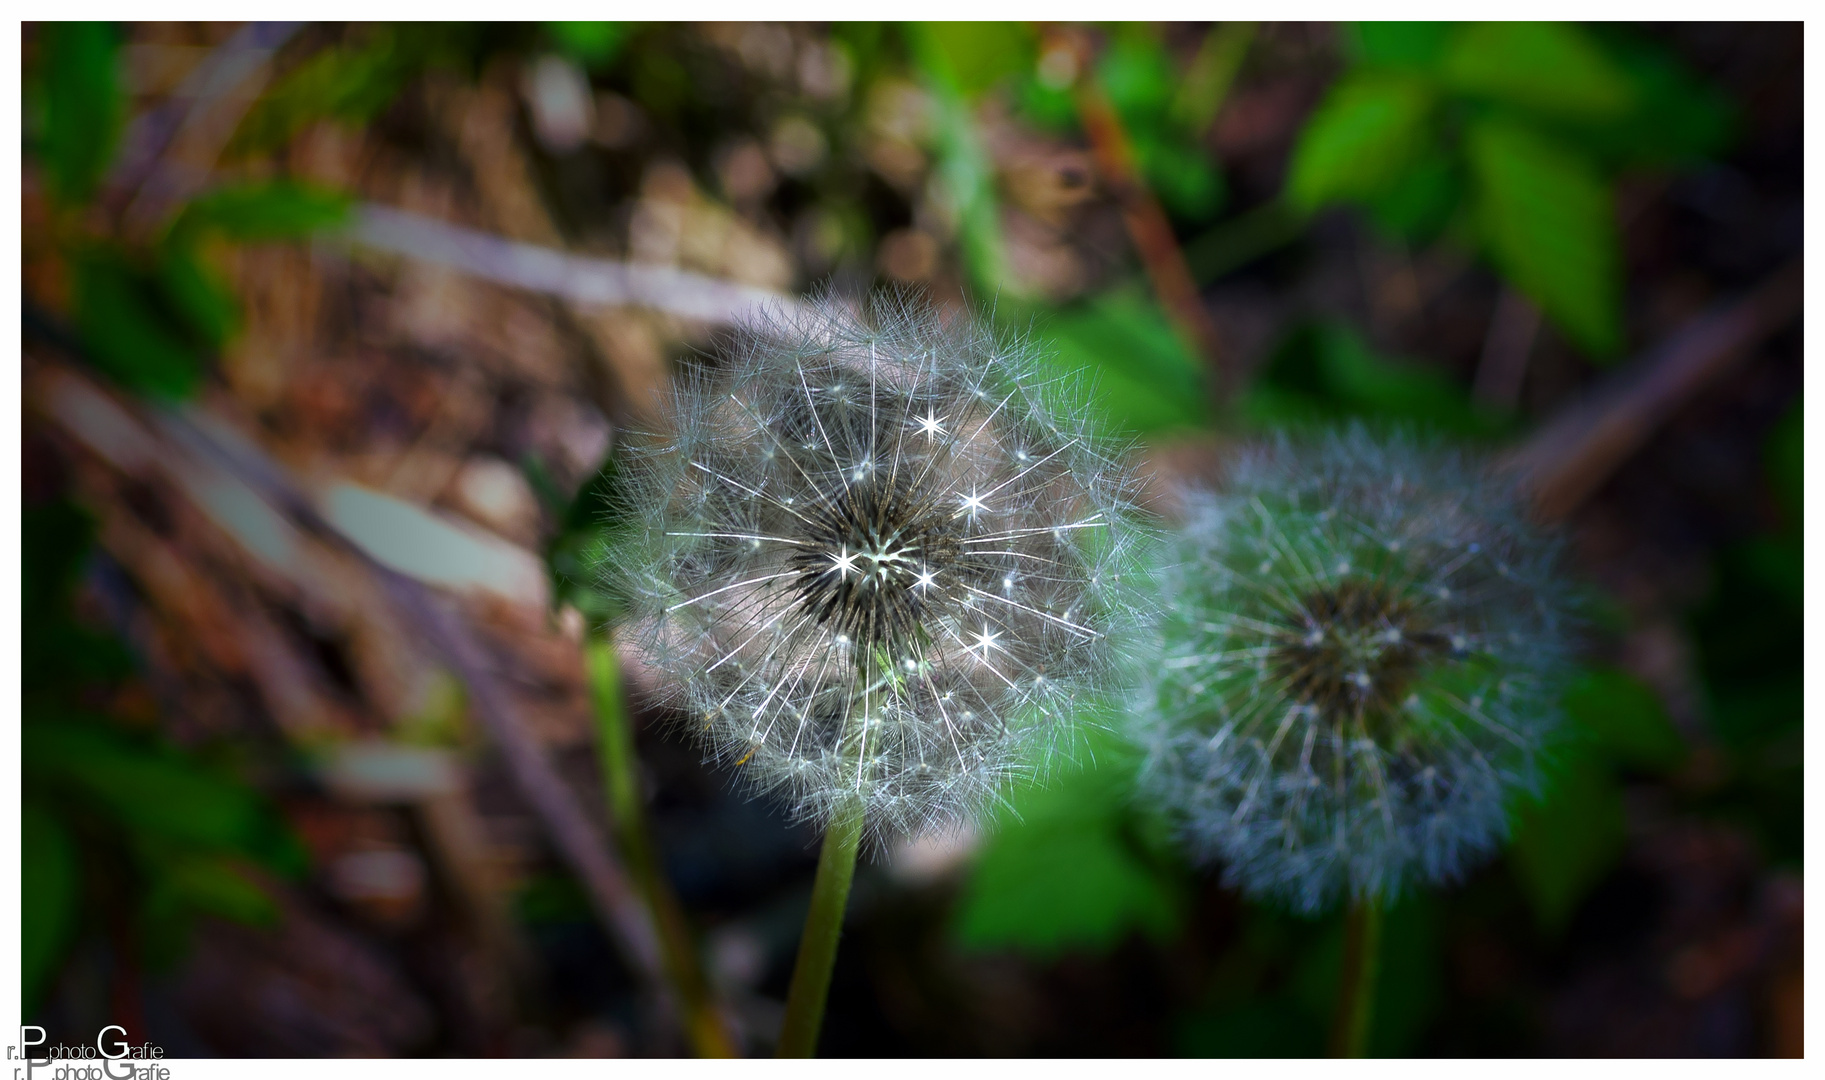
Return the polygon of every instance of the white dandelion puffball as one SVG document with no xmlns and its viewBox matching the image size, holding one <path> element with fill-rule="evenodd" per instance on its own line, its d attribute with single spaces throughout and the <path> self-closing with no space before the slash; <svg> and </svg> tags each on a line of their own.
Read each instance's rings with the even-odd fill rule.
<svg viewBox="0 0 1825 1080">
<path fill-rule="evenodd" d="M 1476 864 L 1506 837 L 1509 798 L 1535 785 L 1537 757 L 1555 725 L 1573 624 L 1568 591 L 1556 572 L 1558 544 L 1528 524 L 1514 495 L 1470 458 L 1401 434 L 1382 438 L 1354 427 L 1309 444 L 1280 443 L 1244 458 L 1222 494 L 1194 493 L 1167 572 L 1160 655 L 1137 709 L 1150 756 L 1144 783 L 1177 823 L 1196 856 L 1223 863 L 1229 882 L 1312 913 L 1341 899 L 1390 900 L 1414 883 L 1445 883 Z"/>
<path fill-rule="evenodd" d="M 755 789 L 783 795 L 796 816 L 827 823 L 838 808 L 859 799 L 874 836 L 957 823 L 979 811 L 1012 775 L 1035 768 L 1065 741 L 1079 699 L 1109 686 L 1119 639 L 1133 640 L 1119 569 L 1131 561 L 1130 474 L 1090 431 L 1081 403 L 1038 370 L 1031 344 L 1000 340 L 967 318 L 947 323 L 924 304 L 890 296 L 860 312 L 832 298 L 742 331 L 725 366 L 685 372 L 669 405 L 673 432 L 629 448 L 622 501 L 634 534 L 610 554 L 607 572 L 629 607 L 624 642 L 639 654 L 716 761 L 737 768 Z"/>
</svg>

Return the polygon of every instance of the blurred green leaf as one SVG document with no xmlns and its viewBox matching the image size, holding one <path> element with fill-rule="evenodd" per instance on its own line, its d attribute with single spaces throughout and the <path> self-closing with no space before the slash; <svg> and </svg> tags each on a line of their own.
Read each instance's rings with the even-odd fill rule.
<svg viewBox="0 0 1825 1080">
<path fill-rule="evenodd" d="M 267 891 L 250 879 L 227 858 L 189 856 L 175 859 L 158 867 L 146 902 L 160 915 L 194 912 L 209 914 L 252 926 L 268 926 L 278 922 L 279 908 Z"/>
<path fill-rule="evenodd" d="M 1638 679 L 1617 668 L 1598 668 L 1585 672 L 1568 690 L 1564 701 L 1567 712 L 1581 733 L 1587 735 L 1604 755 L 1622 764 L 1647 771 L 1663 771 L 1676 767 L 1686 756 L 1687 746 L 1672 724 L 1659 697 Z"/>
<path fill-rule="evenodd" d="M 1097 409 L 1114 429 L 1125 433 L 1146 434 L 1207 425 L 1211 415 L 1202 365 L 1184 344 L 1152 297 L 1142 289 L 1118 289 L 1061 313 L 1038 326 L 1039 334 L 1054 347 L 1047 361 L 1086 380 Z"/>
<path fill-rule="evenodd" d="M 1098 81 L 1128 126 L 1152 127 L 1164 119 L 1179 80 L 1173 63 L 1157 34 L 1143 26 L 1123 26 L 1098 60 L 1096 71 Z"/>
<path fill-rule="evenodd" d="M 1505 423 L 1474 408 L 1464 387 L 1440 371 L 1379 356 L 1355 331 L 1342 324 L 1326 322 L 1301 325 L 1275 351 L 1265 372 L 1239 404 L 1243 416 L 1257 426 L 1272 427 L 1290 424 L 1329 423 L 1351 417 L 1416 424 L 1462 435 L 1487 436 L 1501 433 Z"/>
<path fill-rule="evenodd" d="M 391 26 L 368 26 L 366 40 L 336 45 L 310 56 L 280 78 L 250 109 L 227 148 L 230 154 L 255 154 L 284 144 L 307 125 L 322 118 L 354 123 L 365 120 L 389 103 L 407 78 L 423 50 L 411 48 L 409 43 L 427 44 L 433 28 L 419 25 L 401 39 Z"/>
<path fill-rule="evenodd" d="M 1020 77 L 1014 93 L 1021 119 L 1044 131 L 1061 134 L 1075 130 L 1078 124 L 1076 101 L 1070 90 L 1053 86 L 1040 79 L 1035 72 L 1027 72 Z"/>
<path fill-rule="evenodd" d="M 1487 22 L 1463 24 L 1454 30 L 1439 69 L 1444 82 L 1456 91 L 1533 111 L 1580 120 L 1618 119 L 1627 114 L 1636 104 L 1636 92 L 1625 72 L 1580 27 L 1557 22 Z"/>
<path fill-rule="evenodd" d="M 923 38 L 923 44 L 914 46 L 922 65 L 929 71 L 941 73 L 965 98 L 977 97 L 1007 77 L 1029 69 L 1034 61 L 1035 41 L 1031 30 L 1025 23 L 998 21 L 978 22 L 929 22 L 918 24 L 916 36 Z"/>
<path fill-rule="evenodd" d="M 1158 939 L 1171 935 L 1179 924 L 1183 902 L 1177 883 L 1146 860 L 1126 831 L 1136 760 L 1102 735 L 1093 766 L 1065 776 L 1054 786 L 1025 786 L 997 813 L 994 827 L 969 878 L 958 908 L 955 935 L 963 947 L 975 949 L 1010 948 L 1042 958 L 1077 949 L 1106 949 L 1136 930 Z"/>
<path fill-rule="evenodd" d="M 1476 189 L 1479 227 L 1487 250 L 1506 278 L 1539 304 L 1544 312 L 1575 343 L 1596 357 L 1611 357 L 1622 344 L 1620 243 L 1608 186 L 1588 161 L 1554 141 L 1518 125 L 1491 117 L 1475 121 L 1466 134 L 1469 162 Z"/>
<path fill-rule="evenodd" d="M 1804 548 L 1797 529 L 1785 535 L 1756 537 L 1744 543 L 1739 558 L 1746 573 L 1785 603 L 1797 608 L 1803 599 Z"/>
<path fill-rule="evenodd" d="M 1346 76 L 1335 85 L 1302 130 L 1289 167 L 1287 194 L 1292 204 L 1309 211 L 1332 202 L 1369 199 L 1389 190 L 1399 181 L 1404 171 L 1426 151 L 1430 137 L 1431 94 L 1420 81 L 1397 74 L 1361 72 Z"/>
<path fill-rule="evenodd" d="M 132 672 L 132 657 L 116 638 L 93 632 L 71 619 L 70 599 L 91 551 L 94 524 L 87 512 L 62 500 L 24 508 L 21 517 L 22 565 L 32 570 L 23 576 L 21 588 L 23 626 L 31 627 L 21 644 L 21 679 L 22 705 L 27 714 L 63 704 L 73 688 L 110 684 Z"/>
<path fill-rule="evenodd" d="M 1356 57 L 1363 63 L 1373 66 L 1424 72 L 1430 72 L 1437 67 L 1442 57 L 1454 24 L 1447 22 L 1399 21 L 1395 22 L 1361 22 L 1350 25 L 1348 41 Z"/>
<path fill-rule="evenodd" d="M 519 886 L 512 900 L 515 915 L 519 922 L 532 926 L 547 924 L 588 923 L 595 919 L 595 909 L 586 890 L 572 876 L 550 873 L 536 873 Z"/>
<path fill-rule="evenodd" d="M 180 755 L 140 744 L 100 723 L 78 719 L 34 720 L 23 727 L 23 753 L 32 781 L 78 789 L 89 805 L 105 808 L 124 830 L 159 841 L 244 854 L 286 868 L 295 855 L 254 791 Z"/>
<path fill-rule="evenodd" d="M 1552 764 L 1541 800 L 1518 807 L 1510 863 L 1543 928 L 1554 933 L 1562 929 L 1585 896 L 1608 872 L 1622 852 L 1625 840 L 1624 806 L 1617 785 L 1600 758 L 1574 747 Z"/>
<path fill-rule="evenodd" d="M 96 366 L 129 390 L 167 400 L 182 400 L 192 393 L 202 374 L 202 359 L 196 343 L 163 311 L 156 284 L 112 252 L 95 251 L 79 256 L 75 263 L 76 328 Z"/>
<path fill-rule="evenodd" d="M 1169 212 L 1183 220 L 1205 220 L 1220 210 L 1225 192 L 1222 174 L 1200 140 L 1201 129 L 1188 129 L 1175 119 L 1175 94 L 1183 80 L 1156 27 L 1146 24 L 1121 24 L 1097 62 L 1096 79 L 1125 126 L 1141 175 Z"/>
<path fill-rule="evenodd" d="M 1205 152 L 1195 144 L 1176 138 L 1161 138 L 1136 134 L 1133 141 L 1141 172 L 1166 209 L 1180 219 L 1203 220 L 1215 215 L 1222 207 L 1226 191 L 1222 175 Z"/>
<path fill-rule="evenodd" d="M 1678 58 L 1659 46 L 1619 33 L 1610 44 L 1610 52 L 1636 89 L 1636 105 L 1622 120 L 1589 129 L 1580 140 L 1599 159 L 1622 168 L 1661 167 L 1684 164 L 1721 154 L 1729 144 L 1736 128 L 1736 110 L 1729 98 L 1695 76 Z"/>
<path fill-rule="evenodd" d="M 28 626 L 68 617 L 66 605 L 87 557 L 94 533 L 93 517 L 69 502 L 59 501 L 23 508 L 21 527 L 22 563 L 33 570 L 21 578 L 22 613 Z M 29 666 L 23 674 L 30 678 Z"/>
<path fill-rule="evenodd" d="M 1182 76 L 1176 78 L 1169 110 L 1169 119 L 1183 135 L 1194 142 L 1200 142 L 1220 113 L 1245 62 L 1259 29 L 1258 22 L 1214 22 Z"/>
<path fill-rule="evenodd" d="M 221 349 L 240 327 L 240 310 L 237 299 L 219 279 L 204 264 L 190 244 L 167 243 L 161 252 L 157 272 L 158 289 L 169 307 L 211 349 Z"/>
<path fill-rule="evenodd" d="M 342 194 L 283 180 L 218 188 L 195 198 L 181 211 L 171 231 L 177 234 L 215 232 L 231 240 L 243 242 L 298 238 L 341 223 L 349 212 L 350 200 Z"/>
<path fill-rule="evenodd" d="M 1305 215 L 1290 207 L 1283 199 L 1273 199 L 1231 217 L 1185 244 L 1184 252 L 1187 263 L 1195 279 L 1202 284 L 1207 284 L 1291 242 L 1302 234 L 1306 221 Z"/>
<path fill-rule="evenodd" d="M 552 21 L 545 24 L 547 30 L 563 51 L 582 62 L 591 71 L 602 71 L 607 69 L 618 55 L 627 39 L 630 28 L 627 23 L 612 21 Z"/>
<path fill-rule="evenodd" d="M 589 480 L 568 500 L 557 488 L 542 461 L 530 456 L 524 461 L 529 481 L 559 522 L 559 529 L 545 549 L 545 559 L 552 583 L 552 600 L 554 607 L 568 602 L 593 621 L 605 621 L 625 608 L 628 600 L 602 581 L 601 566 L 611 554 L 615 540 L 630 526 L 628 520 L 619 514 L 621 477 L 619 458 L 612 450 Z"/>
<path fill-rule="evenodd" d="M 80 870 L 77 849 L 65 828 L 50 811 L 29 798 L 23 803 L 20 830 L 21 965 L 23 1004 L 27 1016 L 34 1014 L 50 977 L 54 974 L 76 928 L 80 899 Z"/>
<path fill-rule="evenodd" d="M 1708 697 L 1712 730 L 1725 745 L 1745 755 L 1799 727 L 1804 661 L 1803 551 L 1797 532 L 1783 537 L 1762 536 L 1726 548 L 1716 557 L 1711 595 L 1694 616 L 1694 634 Z"/>
<path fill-rule="evenodd" d="M 946 41 L 947 34 L 974 41 L 966 27 L 991 24 L 914 23 L 904 29 L 909 49 L 932 97 L 935 168 L 941 196 L 956 219 L 968 270 L 977 286 L 998 290 L 1005 285 L 1006 267 L 992 160 L 982 143 L 957 65 L 948 48 L 961 47 L 958 41 Z"/>
<path fill-rule="evenodd" d="M 1804 471 L 1803 401 L 1796 399 L 1769 432 L 1763 447 L 1763 458 L 1770 486 L 1789 527 L 1797 534 L 1803 521 Z"/>
<path fill-rule="evenodd" d="M 42 136 L 43 151 L 52 188 L 67 203 L 85 202 L 112 160 L 123 112 L 118 72 L 118 34 L 112 25 L 102 22 L 51 22 L 41 24 L 42 51 L 39 63 L 43 83 L 44 105 Z"/>
<path fill-rule="evenodd" d="M 1324 1051 L 1325 1027 L 1311 1012 L 1283 999 L 1262 1000 L 1257 998 L 1211 1013 L 1199 1012 L 1180 1022 L 1176 1035 L 1176 1049 L 1179 1056 L 1203 1058 L 1310 1058 Z"/>
<path fill-rule="evenodd" d="M 1441 146 L 1429 146 L 1415 159 L 1391 187 L 1364 201 L 1372 221 L 1384 232 L 1412 243 L 1421 243 L 1434 238 L 1445 228 L 1461 201 L 1464 187 L 1460 167 Z"/>
</svg>

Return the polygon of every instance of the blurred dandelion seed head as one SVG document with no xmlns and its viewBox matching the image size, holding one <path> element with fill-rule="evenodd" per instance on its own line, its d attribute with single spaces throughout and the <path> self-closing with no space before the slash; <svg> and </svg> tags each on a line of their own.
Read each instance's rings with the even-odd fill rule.
<svg viewBox="0 0 1825 1080">
<path fill-rule="evenodd" d="M 738 767 L 755 789 L 783 795 L 797 816 L 825 822 L 845 800 L 861 799 L 875 835 L 953 825 L 974 815 L 1012 778 L 1064 748 L 1080 697 L 1107 689 L 1139 616 L 1125 597 L 1123 568 L 1132 563 L 1131 474 L 1094 434 L 1072 389 L 1042 376 L 1029 342 L 1001 340 L 967 319 L 947 323 L 923 303 L 888 296 L 860 311 L 832 297 L 742 331 L 724 368 L 686 371 L 673 397 L 670 436 L 630 446 L 622 510 L 644 526 L 606 556 L 610 585 L 630 602 L 624 641 L 655 671 L 667 702 L 683 712 L 716 761 Z"/>
<path fill-rule="evenodd" d="M 1526 522 L 1514 496 L 1470 458 L 1402 434 L 1381 438 L 1358 426 L 1311 444 L 1279 443 L 1244 458 L 1223 494 L 1194 493 L 1162 584 L 1166 607 L 1159 656 L 1138 711 L 1150 752 L 1145 782 L 1200 858 L 1222 861 L 1232 884 L 1316 912 L 1344 897 L 1390 900 L 1412 884 L 1447 882 L 1471 867 L 1505 838 L 1509 797 L 1535 785 L 1537 757 L 1556 723 L 1556 704 L 1572 636 L 1571 599 L 1556 570 L 1558 545 Z"/>
</svg>

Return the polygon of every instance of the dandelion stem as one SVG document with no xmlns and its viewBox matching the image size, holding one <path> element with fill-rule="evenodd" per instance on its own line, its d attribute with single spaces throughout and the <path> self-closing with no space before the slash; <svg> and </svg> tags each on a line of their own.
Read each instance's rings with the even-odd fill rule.
<svg viewBox="0 0 1825 1080">
<path fill-rule="evenodd" d="M 635 883 L 649 905 L 659 937 L 665 970 L 685 1014 L 683 1023 L 694 1054 L 708 1059 L 738 1056 L 698 965 L 687 924 L 677 899 L 658 867 L 639 791 L 632 733 L 622 699 L 619 672 L 612 643 L 606 636 L 592 638 L 585 644 L 585 660 L 598 731 L 600 765 L 616 840 Z"/>
<path fill-rule="evenodd" d="M 863 803 L 856 797 L 837 810 L 825 834 L 813 888 L 812 897 L 789 990 L 786 1013 L 777 1050 L 779 1058 L 809 1058 L 815 1054 L 864 822 Z"/>
<path fill-rule="evenodd" d="M 1378 975 L 1382 914 L 1378 901 L 1370 899 L 1353 899 L 1346 914 L 1343 963 L 1336 1009 L 1330 1040 L 1330 1055 L 1339 1058 L 1359 1058 L 1365 1056 L 1372 1017 L 1375 987 Z"/>
</svg>

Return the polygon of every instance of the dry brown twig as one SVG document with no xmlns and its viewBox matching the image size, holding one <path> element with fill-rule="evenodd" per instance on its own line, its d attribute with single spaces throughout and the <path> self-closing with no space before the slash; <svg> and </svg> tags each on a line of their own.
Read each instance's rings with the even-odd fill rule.
<svg viewBox="0 0 1825 1080">
<path fill-rule="evenodd" d="M 109 183 L 121 199 L 132 199 L 126 208 L 124 227 L 130 234 L 151 230 L 173 206 L 192 195 L 206 183 L 217 158 L 270 76 L 270 58 L 304 24 L 296 22 L 249 22 L 214 50 L 191 72 L 170 99 L 135 121 L 125 141 L 127 147 Z"/>
<path fill-rule="evenodd" d="M 783 294 L 666 266 L 651 266 L 583 256 L 460 227 L 417 214 L 373 204 L 360 205 L 342 237 L 354 245 L 449 267 L 495 283 L 546 294 L 586 306 L 640 306 L 715 325 L 739 322 L 765 307 L 790 314 L 797 302 Z"/>
<path fill-rule="evenodd" d="M 58 381 L 80 385 L 88 398 L 105 402 L 123 419 L 107 435 L 116 445 L 96 447 L 109 461 L 175 464 L 191 458 L 220 469 L 253 490 L 263 501 L 301 529 L 362 563 L 408 623 L 416 628 L 469 689 L 475 713 L 506 760 L 515 784 L 545 827 L 560 854 L 577 875 L 617 949 L 642 982 L 660 994 L 677 1015 L 663 967 L 659 939 L 651 917 L 606 840 L 553 765 L 500 684 L 469 628 L 422 584 L 383 565 L 333 525 L 282 468 L 255 445 L 196 407 L 156 410 L 105 392 L 88 378 L 65 370 Z M 46 411 L 52 421 L 63 423 L 62 410 Z M 87 445 L 94 433 L 72 432 Z"/>
<path fill-rule="evenodd" d="M 1754 348 L 1801 313 L 1803 263 L 1797 258 L 1769 276 L 1746 296 L 1714 307 L 1695 318 L 1631 364 L 1611 376 L 1544 425 L 1503 461 L 1532 496 L 1537 512 L 1546 519 L 1564 518 L 1592 493 L 1671 416 L 1703 390 L 1752 356 Z"/>
<path fill-rule="evenodd" d="M 1219 330 L 1205 306 L 1165 211 L 1141 174 L 1129 137 L 1116 109 L 1093 75 L 1093 50 L 1084 32 L 1074 29 L 1055 30 L 1052 47 L 1069 49 L 1076 61 L 1075 98 L 1079 115 L 1091 144 L 1092 156 L 1105 184 L 1120 205 L 1124 223 L 1153 288 L 1174 327 L 1196 355 L 1201 356 L 1212 370 L 1214 395 L 1220 404 L 1234 391 L 1234 374 L 1227 362 Z"/>
</svg>

